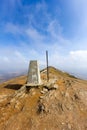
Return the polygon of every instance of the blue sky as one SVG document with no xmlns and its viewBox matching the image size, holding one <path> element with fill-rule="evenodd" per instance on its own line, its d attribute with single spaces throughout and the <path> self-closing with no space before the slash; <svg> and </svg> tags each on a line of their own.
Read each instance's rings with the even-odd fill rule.
<svg viewBox="0 0 87 130">
<path fill-rule="evenodd" d="M 49 52 L 49 64 L 56 67 L 60 69 L 71 73 L 81 77 L 83 78 L 87 78 L 87 0 L 65 0 L 67 1 L 61 0 L 1 0 L 0 7 L 0 70 L 3 71 L 8 71 L 13 72 L 22 71 L 28 68 L 29 61 L 35 59 L 39 60 L 41 68 L 45 66 L 45 51 L 48 50 Z"/>
</svg>

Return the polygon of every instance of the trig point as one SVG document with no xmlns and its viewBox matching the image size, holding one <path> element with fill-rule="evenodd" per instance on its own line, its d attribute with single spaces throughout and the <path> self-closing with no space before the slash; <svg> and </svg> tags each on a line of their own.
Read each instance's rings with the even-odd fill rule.
<svg viewBox="0 0 87 130">
<path fill-rule="evenodd" d="M 30 61 L 28 73 L 27 81 L 27 85 L 31 86 L 29 85 L 34 86 L 32 85 L 36 86 L 34 85 L 40 85 L 41 83 L 40 72 L 38 62 L 37 60 L 33 60 L 31 61 Z"/>
</svg>

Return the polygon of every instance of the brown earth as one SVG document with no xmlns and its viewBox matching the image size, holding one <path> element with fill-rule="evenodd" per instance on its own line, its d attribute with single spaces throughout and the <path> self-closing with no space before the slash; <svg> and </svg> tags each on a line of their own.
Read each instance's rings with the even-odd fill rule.
<svg viewBox="0 0 87 130">
<path fill-rule="evenodd" d="M 87 130 L 87 81 L 85 80 L 78 79 L 73 76 L 66 73 L 60 71 L 50 66 L 49 71 L 50 75 L 50 79 L 48 83 L 46 81 L 46 71 L 45 69 L 41 71 L 41 76 L 43 84 L 43 85 L 38 86 L 34 87 L 25 87 L 26 80 L 26 76 L 22 76 L 8 81 L 3 83 L 4 84 L 0 84 L 0 130 Z"/>
</svg>

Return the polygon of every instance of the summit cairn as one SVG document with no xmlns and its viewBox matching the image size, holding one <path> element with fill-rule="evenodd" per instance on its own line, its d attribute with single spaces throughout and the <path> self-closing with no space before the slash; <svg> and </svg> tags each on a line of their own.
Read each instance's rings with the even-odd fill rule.
<svg viewBox="0 0 87 130">
<path fill-rule="evenodd" d="M 29 85 L 30 86 L 34 86 L 42 84 L 41 83 L 41 79 L 40 74 L 39 65 L 37 60 L 34 60 L 30 61 L 28 73 L 27 80 L 27 87 Z"/>
</svg>

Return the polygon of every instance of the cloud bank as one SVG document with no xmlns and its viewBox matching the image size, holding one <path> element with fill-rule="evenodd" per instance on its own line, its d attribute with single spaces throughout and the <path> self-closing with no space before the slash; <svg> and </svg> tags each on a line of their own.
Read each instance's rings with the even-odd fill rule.
<svg viewBox="0 0 87 130">
<path fill-rule="evenodd" d="M 66 0 L 66 2 L 62 1 L 58 1 L 56 0 L 55 2 L 52 0 L 49 2 L 42 0 L 38 2 L 32 2 L 21 0 L 3 0 L 1 9 L 3 12 L 2 14 L 0 13 L 1 18 L 0 21 L 1 22 L 0 27 L 1 31 L 0 32 L 1 33 L 0 40 L 0 66 L 1 70 L 5 71 L 9 70 L 10 71 L 21 71 L 27 68 L 28 68 L 29 61 L 35 59 L 39 60 L 41 68 L 46 66 L 45 65 L 45 51 L 48 50 L 49 54 L 49 65 L 52 65 L 58 68 L 84 78 L 87 78 L 87 45 L 87 17 L 86 13 L 87 11 L 86 4 L 87 6 L 87 1 L 85 0 L 76 0 L 78 1 L 73 0 L 69 1 L 70 0 Z"/>
</svg>

